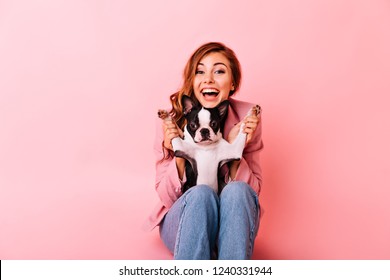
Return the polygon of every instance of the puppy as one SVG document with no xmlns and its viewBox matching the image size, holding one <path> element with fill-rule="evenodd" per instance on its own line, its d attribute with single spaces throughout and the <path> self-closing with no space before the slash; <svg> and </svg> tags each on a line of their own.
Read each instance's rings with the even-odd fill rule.
<svg viewBox="0 0 390 280">
<path fill-rule="evenodd" d="M 219 195 L 218 180 L 218 171 L 221 166 L 228 162 L 241 159 L 246 140 L 247 134 L 243 132 L 244 127 L 244 123 L 241 125 L 240 130 L 233 143 L 227 142 L 222 135 L 229 104 L 227 100 L 222 102 L 214 108 L 205 108 L 196 104 L 189 96 L 183 96 L 182 100 L 184 116 L 187 122 L 184 128 L 184 138 L 177 137 L 172 140 L 172 145 L 175 157 L 180 157 L 186 159 L 186 175 L 187 179 L 182 188 L 183 193 L 193 186 L 203 184 L 210 186 Z M 170 118 L 169 113 L 164 110 L 158 110 L 158 116 L 162 119 Z M 256 105 L 248 112 L 248 115 L 254 114 L 258 115 L 261 110 L 260 106 Z"/>
</svg>

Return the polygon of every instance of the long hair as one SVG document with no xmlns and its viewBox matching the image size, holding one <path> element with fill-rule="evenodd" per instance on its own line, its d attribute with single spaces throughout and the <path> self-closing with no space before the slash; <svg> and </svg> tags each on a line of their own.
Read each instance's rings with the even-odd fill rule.
<svg viewBox="0 0 390 280">
<path fill-rule="evenodd" d="M 208 54 L 216 52 L 220 53 L 226 57 L 229 61 L 232 74 L 232 81 L 235 89 L 230 91 L 229 96 L 231 96 L 239 89 L 241 81 L 241 67 L 239 62 L 234 51 L 229 48 L 223 44 L 219 42 L 209 42 L 201 46 L 192 54 L 187 63 L 184 69 L 183 76 L 183 82 L 182 86 L 179 91 L 173 93 L 170 97 L 170 99 L 172 106 L 170 113 L 173 119 L 181 129 L 184 129 L 185 123 L 185 119 L 183 113 L 183 106 L 181 103 L 182 96 L 186 95 L 190 97 L 195 101 L 196 101 L 194 94 L 193 83 L 195 76 L 197 67 L 202 58 Z"/>
</svg>

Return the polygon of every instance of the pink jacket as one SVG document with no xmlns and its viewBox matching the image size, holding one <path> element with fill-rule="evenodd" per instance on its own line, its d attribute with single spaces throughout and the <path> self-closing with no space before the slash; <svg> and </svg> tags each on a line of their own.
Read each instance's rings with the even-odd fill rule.
<svg viewBox="0 0 390 280">
<path fill-rule="evenodd" d="M 181 191 L 181 187 L 183 183 L 179 178 L 175 160 L 173 159 L 160 161 L 163 157 L 163 152 L 162 147 L 163 139 L 162 122 L 159 120 L 156 127 L 156 136 L 154 144 L 154 150 L 156 158 L 156 179 L 155 188 L 158 194 L 160 200 L 147 221 L 145 228 L 151 230 L 159 224 L 176 200 L 182 195 Z M 235 181 L 243 181 L 249 184 L 258 195 L 261 189 L 262 181 L 260 162 L 260 151 L 263 149 L 261 121 L 256 130 L 253 138 L 244 149 L 243 156 L 236 175 Z M 250 109 L 252 108 L 253 104 L 229 98 L 230 104 L 227 118 L 225 124 L 225 128 L 224 137 L 226 137 L 234 125 L 243 120 Z"/>
</svg>

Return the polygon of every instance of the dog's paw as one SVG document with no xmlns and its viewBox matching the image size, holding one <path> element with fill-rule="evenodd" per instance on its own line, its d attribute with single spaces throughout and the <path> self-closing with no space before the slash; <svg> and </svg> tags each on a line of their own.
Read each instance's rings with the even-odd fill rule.
<svg viewBox="0 0 390 280">
<path fill-rule="evenodd" d="M 256 105 L 252 107 L 252 115 L 258 116 L 261 112 L 262 109 L 261 108 L 259 105 Z"/>
<path fill-rule="evenodd" d="M 158 117 L 162 119 L 165 119 L 169 117 L 169 113 L 165 110 L 158 110 Z"/>
</svg>

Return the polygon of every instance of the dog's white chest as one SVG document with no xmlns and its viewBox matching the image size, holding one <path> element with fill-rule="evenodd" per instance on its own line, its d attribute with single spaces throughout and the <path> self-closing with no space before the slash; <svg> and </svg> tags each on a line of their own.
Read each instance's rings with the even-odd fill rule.
<svg viewBox="0 0 390 280">
<path fill-rule="evenodd" d="M 217 149 L 207 150 L 201 150 L 199 149 L 195 151 L 194 158 L 195 162 L 196 161 L 198 173 L 197 181 L 197 185 L 207 185 L 213 188 L 218 193 L 218 169 L 220 160 L 220 156 L 217 151 Z"/>
</svg>

